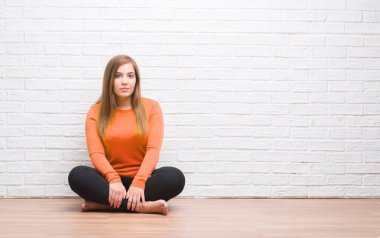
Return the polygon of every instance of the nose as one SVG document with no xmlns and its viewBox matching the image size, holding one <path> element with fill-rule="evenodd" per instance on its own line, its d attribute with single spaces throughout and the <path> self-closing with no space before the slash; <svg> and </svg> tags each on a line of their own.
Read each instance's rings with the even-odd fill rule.
<svg viewBox="0 0 380 238">
<path fill-rule="evenodd" d="M 121 83 L 124 84 L 128 81 L 127 77 L 122 77 Z"/>
</svg>

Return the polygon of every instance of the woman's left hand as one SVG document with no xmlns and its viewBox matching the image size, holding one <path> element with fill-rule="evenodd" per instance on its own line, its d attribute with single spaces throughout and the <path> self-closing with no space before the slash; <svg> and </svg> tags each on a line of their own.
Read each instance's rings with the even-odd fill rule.
<svg viewBox="0 0 380 238">
<path fill-rule="evenodd" d="M 137 187 L 130 186 L 127 192 L 126 198 L 128 199 L 128 203 L 127 208 L 129 211 L 130 207 L 133 212 L 136 209 L 137 212 L 145 202 L 144 189 Z M 142 203 L 141 201 L 142 199 Z"/>
</svg>

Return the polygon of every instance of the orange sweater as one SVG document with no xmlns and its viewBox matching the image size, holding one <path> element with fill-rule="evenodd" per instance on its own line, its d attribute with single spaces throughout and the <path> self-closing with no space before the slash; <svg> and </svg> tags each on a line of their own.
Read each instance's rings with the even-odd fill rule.
<svg viewBox="0 0 380 238">
<path fill-rule="evenodd" d="M 89 155 L 94 166 L 106 179 L 110 183 L 121 182 L 120 176 L 134 178 L 131 185 L 145 189 L 145 184 L 147 180 L 151 175 L 158 161 L 164 133 L 163 118 L 161 107 L 157 101 L 143 97 L 142 100 L 145 110 L 148 122 L 148 130 L 147 136 L 143 137 L 132 133 L 133 129 L 136 124 L 135 120 L 135 116 L 132 109 L 122 110 L 124 109 L 116 109 L 114 120 L 106 129 L 106 137 L 103 145 L 97 131 L 98 114 L 100 109 L 100 104 L 93 104 L 88 111 L 85 124 L 86 141 Z"/>
</svg>

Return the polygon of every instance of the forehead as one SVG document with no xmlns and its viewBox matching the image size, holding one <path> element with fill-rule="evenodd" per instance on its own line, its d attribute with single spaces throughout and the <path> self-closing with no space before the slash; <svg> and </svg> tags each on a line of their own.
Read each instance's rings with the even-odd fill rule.
<svg viewBox="0 0 380 238">
<path fill-rule="evenodd" d="M 122 73 L 131 73 L 132 71 L 132 73 L 136 72 L 134 70 L 133 64 L 131 63 L 128 63 L 124 64 L 118 67 L 117 72 Z"/>
</svg>

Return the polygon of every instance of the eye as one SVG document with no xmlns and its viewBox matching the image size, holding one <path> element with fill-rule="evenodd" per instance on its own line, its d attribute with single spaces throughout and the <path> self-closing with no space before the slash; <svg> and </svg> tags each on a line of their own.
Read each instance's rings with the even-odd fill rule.
<svg viewBox="0 0 380 238">
<path fill-rule="evenodd" d="M 118 78 L 122 75 L 118 74 L 114 77 L 117 78 Z"/>
<path fill-rule="evenodd" d="M 136 76 L 132 75 L 129 75 L 130 78 L 134 78 Z"/>
</svg>

